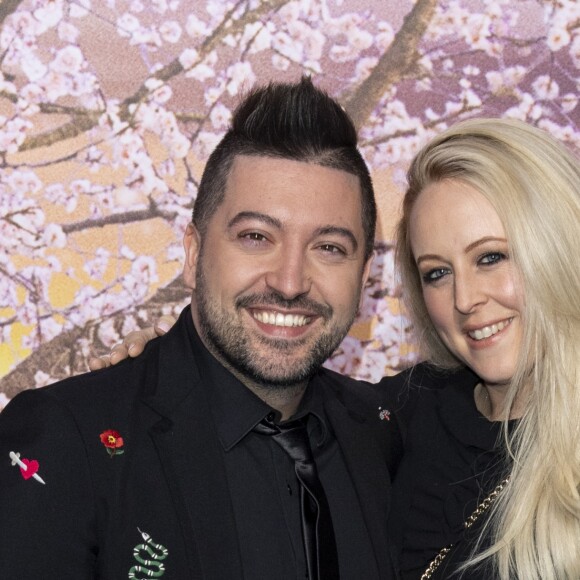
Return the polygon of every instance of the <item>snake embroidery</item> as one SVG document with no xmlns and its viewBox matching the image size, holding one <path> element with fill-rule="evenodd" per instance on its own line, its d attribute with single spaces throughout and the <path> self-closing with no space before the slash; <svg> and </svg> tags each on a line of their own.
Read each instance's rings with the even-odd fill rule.
<svg viewBox="0 0 580 580">
<path fill-rule="evenodd" d="M 168 551 L 163 545 L 153 543 L 150 535 L 137 528 L 145 543 L 138 544 L 134 549 L 133 555 L 135 559 L 139 564 L 131 567 L 128 574 L 128 579 L 145 580 L 148 578 L 159 578 L 165 574 L 165 568 L 162 562 L 168 555 Z"/>
</svg>

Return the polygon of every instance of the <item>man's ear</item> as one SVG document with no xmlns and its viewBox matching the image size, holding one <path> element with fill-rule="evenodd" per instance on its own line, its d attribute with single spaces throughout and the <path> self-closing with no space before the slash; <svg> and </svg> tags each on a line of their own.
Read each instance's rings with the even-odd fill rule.
<svg viewBox="0 0 580 580">
<path fill-rule="evenodd" d="M 371 267 L 373 261 L 377 252 L 373 251 L 371 255 L 367 260 L 363 267 L 361 291 L 359 303 L 359 310 L 362 306 L 362 302 L 364 298 L 364 291 L 367 285 L 368 279 L 370 275 Z"/>
<path fill-rule="evenodd" d="M 196 288 L 196 273 L 201 245 L 200 235 L 196 227 L 191 223 L 189 223 L 184 234 L 183 242 L 185 253 L 185 261 L 183 274 L 183 278 L 186 286 L 193 290 Z"/>
</svg>

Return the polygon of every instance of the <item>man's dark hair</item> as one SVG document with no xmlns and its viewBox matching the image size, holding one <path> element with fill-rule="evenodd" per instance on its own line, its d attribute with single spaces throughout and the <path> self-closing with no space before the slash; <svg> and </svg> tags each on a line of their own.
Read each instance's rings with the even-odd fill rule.
<svg viewBox="0 0 580 580">
<path fill-rule="evenodd" d="M 198 230 L 203 235 L 208 222 L 224 199 L 226 182 L 235 157 L 241 155 L 282 158 L 311 163 L 344 171 L 359 178 L 361 193 L 363 226 L 365 237 L 365 258 L 369 257 L 373 251 L 376 223 L 376 206 L 371 178 L 367 167 L 357 147 L 357 134 L 352 120 L 336 101 L 314 86 L 309 77 L 303 77 L 301 81 L 293 84 L 275 83 L 253 90 L 240 104 L 234 113 L 231 127 L 210 156 L 203 173 L 193 211 L 193 222 Z"/>
</svg>

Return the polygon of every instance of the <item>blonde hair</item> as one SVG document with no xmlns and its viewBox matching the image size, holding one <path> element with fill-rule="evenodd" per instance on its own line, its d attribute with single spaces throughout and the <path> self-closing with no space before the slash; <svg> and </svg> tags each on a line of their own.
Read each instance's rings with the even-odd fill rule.
<svg viewBox="0 0 580 580">
<path fill-rule="evenodd" d="M 510 410 L 518 393 L 525 396 L 526 410 L 516 428 L 508 434 L 506 418 L 504 429 L 507 456 L 511 456 L 512 479 L 491 512 L 482 534 L 492 534 L 493 546 L 480 553 L 474 553 L 464 569 L 485 561 L 493 566 L 494 576 L 504 580 L 579 580 L 580 574 L 580 358 L 577 351 L 580 340 L 580 174 L 579 161 L 562 145 L 543 131 L 518 121 L 503 119 L 475 119 L 458 124 L 429 142 L 415 158 L 408 173 L 409 186 L 403 203 L 403 214 L 397 230 L 397 262 L 408 308 L 426 354 L 434 364 L 449 368 L 460 364 L 440 339 L 428 315 L 409 239 L 409 217 L 415 201 L 428 184 L 449 179 L 460 180 L 475 188 L 492 203 L 505 228 L 511 258 L 520 273 L 525 293 L 524 331 L 522 351 L 507 397 L 506 405 Z"/>
</svg>

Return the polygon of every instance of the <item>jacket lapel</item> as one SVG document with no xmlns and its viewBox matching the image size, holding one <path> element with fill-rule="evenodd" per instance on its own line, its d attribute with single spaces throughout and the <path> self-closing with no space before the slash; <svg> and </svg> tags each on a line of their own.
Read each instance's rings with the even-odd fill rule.
<svg viewBox="0 0 580 580">
<path fill-rule="evenodd" d="M 214 429 L 211 413 L 189 343 L 183 315 L 191 315 L 187 308 L 169 337 L 161 343 L 156 391 L 144 401 L 151 415 L 149 434 L 155 446 L 173 501 L 185 543 L 192 579 L 243 578 L 238 541 L 223 457 L 223 452 Z"/>
<path fill-rule="evenodd" d="M 363 515 L 374 551 L 381 579 L 393 578 L 394 574 L 389 554 L 387 531 L 387 520 L 390 501 L 390 476 L 387 468 L 386 453 L 389 436 L 388 430 L 383 430 L 384 443 L 379 441 L 380 425 L 372 425 L 373 420 L 380 421 L 378 413 L 373 417 L 369 417 L 370 409 L 362 410 L 360 400 L 355 399 L 345 402 L 335 395 L 325 397 L 325 405 L 328 419 L 332 426 L 357 493 Z M 361 389 L 366 388 L 360 384 Z"/>
</svg>

